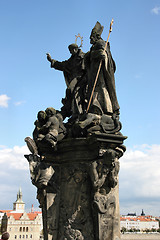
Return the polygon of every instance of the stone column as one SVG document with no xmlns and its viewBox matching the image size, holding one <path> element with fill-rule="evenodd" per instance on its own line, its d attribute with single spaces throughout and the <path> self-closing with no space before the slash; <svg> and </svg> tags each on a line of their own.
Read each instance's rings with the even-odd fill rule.
<svg viewBox="0 0 160 240">
<path fill-rule="evenodd" d="M 99 133 L 86 138 L 72 138 L 63 140 L 57 144 L 57 151 L 53 151 L 52 149 L 44 149 L 44 153 L 34 161 L 34 174 L 32 174 L 32 183 L 38 187 L 37 197 L 42 208 L 44 228 L 44 240 L 67 240 L 71 239 L 86 240 L 116 240 L 120 239 L 120 225 L 119 202 L 119 182 L 118 178 L 119 166 L 119 160 L 126 148 L 122 145 L 125 137 L 119 134 L 107 134 Z M 25 157 L 29 160 L 30 166 L 30 170 L 33 165 L 33 154 Z"/>
</svg>

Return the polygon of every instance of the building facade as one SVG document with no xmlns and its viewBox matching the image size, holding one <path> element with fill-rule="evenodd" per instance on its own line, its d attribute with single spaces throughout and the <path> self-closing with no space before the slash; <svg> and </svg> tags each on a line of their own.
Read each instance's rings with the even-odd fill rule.
<svg viewBox="0 0 160 240">
<path fill-rule="evenodd" d="M 136 229 L 142 231 L 143 231 L 147 229 L 151 230 L 152 229 L 159 229 L 159 221 L 155 220 L 156 219 L 150 216 L 124 216 L 120 218 L 120 226 L 122 230 L 123 226 L 125 228 L 128 230 L 132 229 Z"/>
<path fill-rule="evenodd" d="M 7 211 L 3 211 L 3 215 L 1 223 L 1 231 L 2 233 L 6 231 L 10 234 L 10 240 L 21 239 L 39 240 L 41 238 L 42 228 L 42 213 L 40 212 L 35 212 L 31 211 L 30 213 L 26 213 L 25 210 L 25 204 L 22 200 L 22 193 L 20 189 L 17 195 L 17 199 L 13 204 L 13 210 Z"/>
</svg>

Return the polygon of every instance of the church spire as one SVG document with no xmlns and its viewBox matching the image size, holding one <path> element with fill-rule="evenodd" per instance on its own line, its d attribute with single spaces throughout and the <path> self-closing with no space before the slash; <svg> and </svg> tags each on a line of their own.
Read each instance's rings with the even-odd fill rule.
<svg viewBox="0 0 160 240">
<path fill-rule="evenodd" d="M 17 199 L 13 204 L 13 211 L 18 212 L 24 212 L 25 206 L 25 204 L 22 199 L 22 191 L 20 186 L 18 193 L 17 194 Z"/>
<path fill-rule="evenodd" d="M 141 216 L 145 216 L 145 214 L 142 208 L 142 211 Z"/>
<path fill-rule="evenodd" d="M 22 191 L 20 186 L 19 191 L 17 194 L 17 201 L 22 201 Z"/>
</svg>

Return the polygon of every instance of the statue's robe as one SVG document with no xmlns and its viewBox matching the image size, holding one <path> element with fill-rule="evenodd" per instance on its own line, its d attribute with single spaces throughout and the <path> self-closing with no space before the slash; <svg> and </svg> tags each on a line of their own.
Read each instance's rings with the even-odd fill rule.
<svg viewBox="0 0 160 240">
<path fill-rule="evenodd" d="M 96 86 L 94 91 L 92 100 L 91 105 L 89 109 L 89 113 L 90 112 L 102 115 L 103 114 L 112 114 L 113 112 L 118 113 L 119 111 L 119 106 L 116 94 L 115 83 L 114 73 L 116 69 L 115 63 L 112 57 L 110 50 L 109 44 L 108 43 L 106 51 L 104 51 L 105 45 L 106 44 L 104 40 L 100 39 L 92 46 L 90 50 L 85 56 L 85 62 L 87 70 L 88 86 L 88 101 L 89 101 L 96 77 L 98 69 L 101 60 L 102 58 L 102 65 L 99 74 Z M 103 54 L 103 59 L 102 57 Z"/>
<path fill-rule="evenodd" d="M 75 115 L 81 114 L 84 112 L 83 105 L 84 100 L 85 82 L 85 76 L 84 57 L 84 53 L 79 49 L 77 53 L 76 54 L 71 56 L 68 60 L 60 62 L 58 61 L 53 61 L 50 66 L 58 70 L 63 71 L 65 79 L 66 85 L 67 85 L 66 96 L 64 100 L 65 104 L 64 108 L 66 112 L 67 117 Z"/>
</svg>

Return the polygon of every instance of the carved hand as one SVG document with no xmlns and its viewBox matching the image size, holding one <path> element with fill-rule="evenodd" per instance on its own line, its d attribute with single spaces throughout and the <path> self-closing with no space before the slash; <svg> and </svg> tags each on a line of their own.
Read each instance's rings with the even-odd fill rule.
<svg viewBox="0 0 160 240">
<path fill-rule="evenodd" d="M 52 59 L 49 53 L 46 53 L 47 57 L 47 60 L 50 62 L 52 62 Z"/>
<path fill-rule="evenodd" d="M 99 50 L 99 54 L 98 55 L 101 60 L 104 60 L 106 57 L 104 50 Z"/>
</svg>

